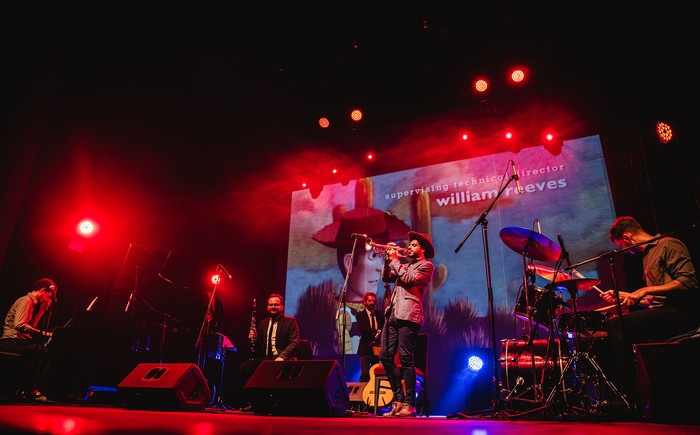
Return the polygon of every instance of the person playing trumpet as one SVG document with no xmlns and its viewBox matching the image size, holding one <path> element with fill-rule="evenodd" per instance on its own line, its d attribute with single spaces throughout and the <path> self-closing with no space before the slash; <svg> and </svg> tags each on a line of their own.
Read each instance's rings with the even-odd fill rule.
<svg viewBox="0 0 700 435">
<path fill-rule="evenodd" d="M 406 252 L 409 263 L 399 261 L 399 253 L 395 246 L 388 245 L 382 272 L 382 281 L 394 283 L 385 313 L 386 320 L 384 330 L 381 336 L 380 360 L 385 369 L 395 399 L 390 410 L 383 416 L 412 417 L 416 415 L 415 407 L 416 393 L 415 349 L 418 332 L 422 326 L 424 318 L 422 301 L 424 293 L 432 279 L 434 265 L 429 259 L 434 257 L 435 251 L 430 236 L 414 231 L 408 231 L 409 246 Z M 401 365 L 401 370 L 396 366 L 395 359 L 397 352 Z M 405 392 L 402 383 L 402 379 L 405 384 Z"/>
</svg>

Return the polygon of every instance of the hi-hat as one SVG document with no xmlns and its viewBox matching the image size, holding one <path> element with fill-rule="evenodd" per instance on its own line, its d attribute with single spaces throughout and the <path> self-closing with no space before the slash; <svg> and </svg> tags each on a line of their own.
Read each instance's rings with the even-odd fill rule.
<svg viewBox="0 0 700 435">
<path fill-rule="evenodd" d="M 552 281 L 555 279 L 555 272 L 556 274 L 556 282 L 567 280 L 576 279 L 576 276 L 570 274 L 560 270 L 557 274 L 555 269 L 544 265 L 528 264 L 528 270 L 533 272 L 538 275 L 547 280 Z"/>
<path fill-rule="evenodd" d="M 559 258 L 561 251 L 560 247 L 545 236 L 535 231 L 519 227 L 505 227 L 499 233 L 502 241 L 510 248 L 516 252 L 522 254 L 531 259 L 542 261 L 556 262 Z"/>
<path fill-rule="evenodd" d="M 576 278 L 578 279 L 573 279 L 557 281 L 555 287 L 559 288 L 564 287 L 568 290 L 574 289 L 578 290 L 587 291 L 591 289 L 601 282 L 601 281 L 597 279 L 585 278 Z"/>
</svg>

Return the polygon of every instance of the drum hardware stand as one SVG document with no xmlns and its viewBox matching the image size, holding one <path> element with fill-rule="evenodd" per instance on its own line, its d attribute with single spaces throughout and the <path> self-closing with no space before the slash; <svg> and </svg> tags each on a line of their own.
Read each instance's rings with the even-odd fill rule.
<svg viewBox="0 0 700 435">
<path fill-rule="evenodd" d="M 530 326 L 530 333 L 526 347 L 530 351 L 532 362 L 533 385 L 515 397 L 512 397 L 518 386 L 524 383 L 523 378 L 519 377 L 516 380 L 516 384 L 511 392 L 506 397 L 505 401 L 516 400 L 521 400 L 541 405 L 545 404 L 545 396 L 543 391 L 543 387 L 547 370 L 551 361 L 554 366 L 558 362 L 561 356 L 561 352 L 560 348 L 556 348 L 558 351 L 556 360 L 554 357 L 556 341 L 554 335 L 554 309 L 553 290 L 548 289 L 544 296 L 546 304 L 547 314 L 549 321 L 547 346 L 544 358 L 541 377 L 538 380 L 534 344 L 535 331 L 538 331 L 540 321 L 534 318 L 533 310 L 536 314 L 537 306 L 528 307 L 528 322 Z M 511 415 L 511 418 L 516 418 L 544 408 L 544 406 L 540 406 L 531 410 Z M 520 397 L 532 389 L 534 395 L 532 399 L 523 399 Z M 561 379 L 557 384 L 562 383 Z M 566 392 L 565 386 L 563 391 Z"/>
<path fill-rule="evenodd" d="M 561 384 L 569 370 L 574 370 L 578 380 L 586 387 L 586 383 L 591 378 L 602 380 L 615 395 L 620 398 L 630 412 L 631 406 L 624 396 L 610 380 L 609 381 L 603 371 L 594 359 L 590 357 L 588 351 L 580 351 L 579 329 L 576 303 L 577 289 L 573 286 L 569 286 L 568 290 L 571 295 L 573 313 L 574 343 L 574 353 L 567 363 L 556 386 L 552 390 L 547 398 L 546 405 L 550 404 L 559 384 Z M 590 400 L 590 396 L 586 395 L 587 403 L 583 404 L 589 409 L 578 409 L 572 406 L 573 410 L 587 412 L 591 414 L 595 414 L 597 403 L 591 406 Z M 584 372 L 581 365 L 581 361 L 586 363 L 595 371 L 592 375 Z"/>
<path fill-rule="evenodd" d="M 575 378 L 584 384 L 592 377 L 596 377 L 604 382 L 616 396 L 620 398 L 630 412 L 631 406 L 624 396 L 611 381 L 607 379 L 603 371 L 594 359 L 590 357 L 587 351 L 579 351 L 579 330 L 576 300 L 578 289 L 576 280 L 569 280 L 565 286 L 571 297 L 573 316 L 574 351 L 563 370 L 558 381 L 550 392 L 543 406 L 512 416 L 516 418 L 533 413 L 548 410 L 552 405 L 555 394 L 559 391 L 563 393 L 570 392 L 565 388 L 564 381 L 566 376 L 571 369 L 575 372 Z M 598 403 L 591 407 L 589 395 L 586 399 L 585 408 L 569 404 L 565 395 L 564 398 L 564 410 L 561 415 L 566 414 L 566 409 L 593 416 L 597 414 L 595 409 Z M 546 286 L 552 291 L 559 286 L 563 285 L 563 281 L 557 284 L 556 274 L 564 259 L 570 264 L 568 260 L 568 252 L 564 249 L 563 239 L 559 235 L 559 241 L 562 248 L 562 258 L 557 262 L 555 276 L 551 283 Z M 583 373 L 581 360 L 594 370 L 594 376 Z M 567 270 L 573 268 L 569 266 Z"/>
<path fill-rule="evenodd" d="M 514 395 L 517 391 L 518 387 L 524 384 L 524 379 L 518 375 L 515 384 L 504 399 L 504 406 L 512 401 L 517 400 L 530 403 L 541 404 L 544 399 L 544 394 L 542 390 L 542 385 L 538 380 L 534 348 L 534 337 L 540 322 L 535 320 L 536 308 L 533 300 L 531 304 L 529 291 L 531 283 L 528 280 L 526 256 L 527 257 L 528 246 L 527 243 L 521 255 L 522 259 L 524 272 L 523 279 L 523 290 L 525 293 L 525 302 L 527 315 L 528 333 L 528 340 L 526 348 L 530 353 L 531 359 L 531 363 L 532 385 L 528 387 L 524 390 Z M 533 398 L 531 399 L 523 397 L 532 390 Z M 506 366 L 509 361 L 505 361 Z M 533 320 L 535 324 L 533 327 Z M 501 390 L 504 392 L 508 390 Z"/>
</svg>

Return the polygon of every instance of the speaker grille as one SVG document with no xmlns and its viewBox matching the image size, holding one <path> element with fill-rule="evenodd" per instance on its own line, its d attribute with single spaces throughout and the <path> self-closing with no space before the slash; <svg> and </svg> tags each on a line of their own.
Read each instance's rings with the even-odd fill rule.
<svg viewBox="0 0 700 435">
<path fill-rule="evenodd" d="M 253 411 L 259 414 L 274 415 L 322 416 L 342 416 L 347 412 L 349 401 L 349 393 L 344 376 L 337 361 L 333 360 L 301 360 L 297 361 L 263 361 L 245 386 L 246 392 L 251 401 Z"/>
<path fill-rule="evenodd" d="M 197 365 L 189 363 L 168 363 L 164 364 L 144 363 L 139 365 L 117 386 L 127 408 L 136 409 L 181 410 L 202 410 L 209 404 L 211 393 L 205 378 Z"/>
</svg>

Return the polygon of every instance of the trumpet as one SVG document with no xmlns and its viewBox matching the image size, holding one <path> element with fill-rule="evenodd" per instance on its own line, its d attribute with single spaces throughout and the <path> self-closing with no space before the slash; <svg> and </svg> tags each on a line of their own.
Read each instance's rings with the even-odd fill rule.
<svg viewBox="0 0 700 435">
<path fill-rule="evenodd" d="M 379 244 L 372 241 L 370 237 L 366 239 L 365 248 L 367 251 L 374 250 L 375 253 L 381 255 L 385 255 L 389 249 L 395 249 L 397 252 L 399 257 L 408 257 L 408 250 L 405 248 L 397 246 L 392 246 L 384 244 Z"/>
</svg>

